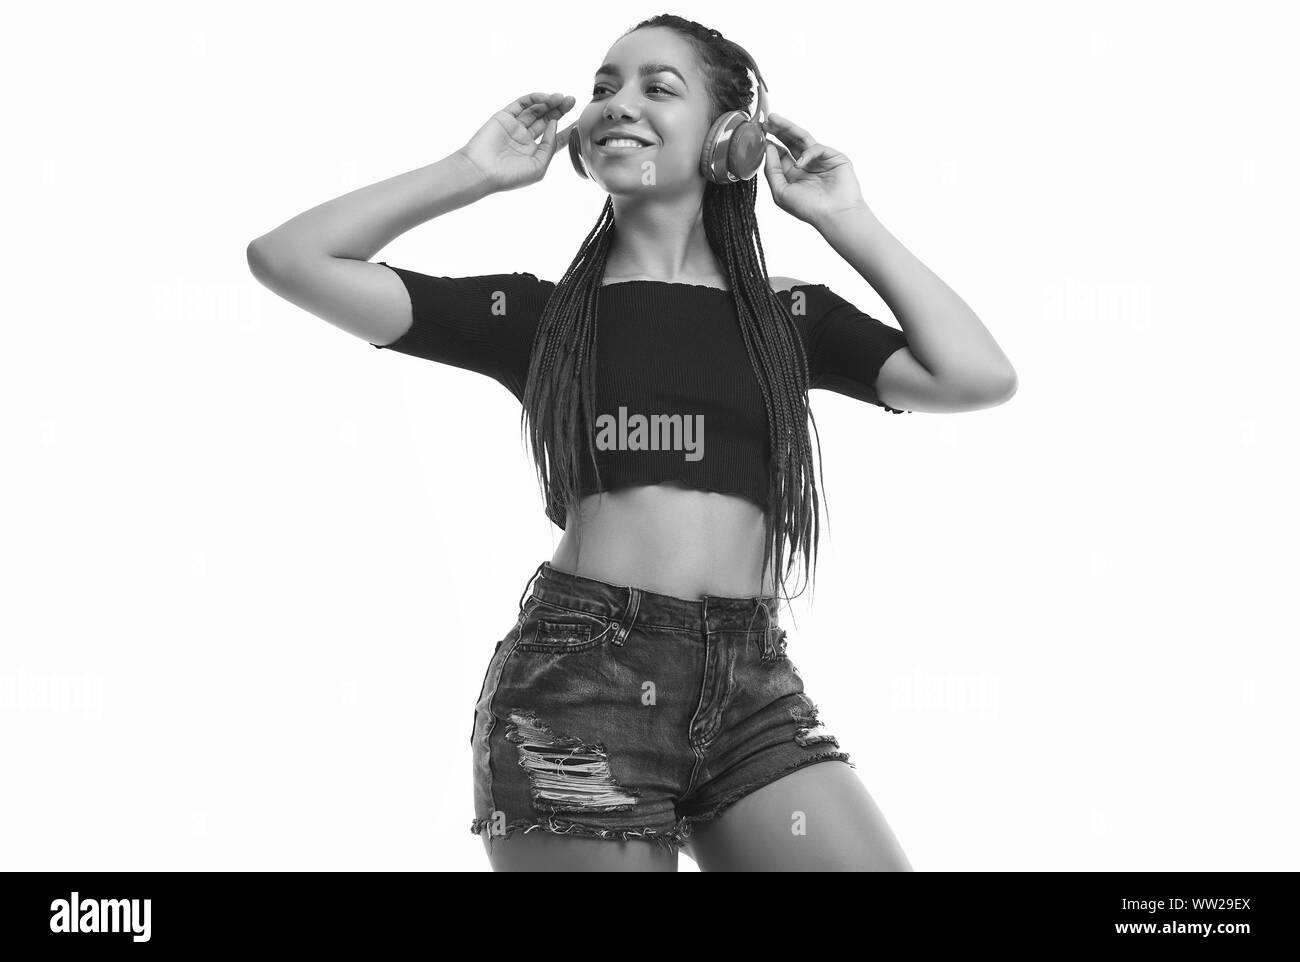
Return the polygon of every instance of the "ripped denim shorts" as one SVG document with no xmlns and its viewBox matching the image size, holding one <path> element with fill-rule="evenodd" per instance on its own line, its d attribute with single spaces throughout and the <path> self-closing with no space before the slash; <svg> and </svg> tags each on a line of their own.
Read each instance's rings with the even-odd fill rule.
<svg viewBox="0 0 1300 962">
<path fill-rule="evenodd" d="M 516 623 L 496 645 L 475 708 L 471 739 L 475 817 L 470 831 L 497 840 L 522 829 L 609 839 L 643 838 L 668 847 L 684 845 L 694 824 L 717 817 L 740 798 L 807 764 L 850 758 L 821 723 L 786 652 L 785 633 L 779 626 L 777 597 L 683 599 L 575 575 L 542 563 L 525 589 Z"/>
</svg>

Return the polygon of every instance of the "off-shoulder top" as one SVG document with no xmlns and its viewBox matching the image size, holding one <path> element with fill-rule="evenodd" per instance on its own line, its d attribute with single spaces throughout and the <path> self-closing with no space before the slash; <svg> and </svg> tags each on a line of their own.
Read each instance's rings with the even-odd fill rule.
<svg viewBox="0 0 1300 962">
<path fill-rule="evenodd" d="M 687 283 L 635 280 L 602 285 L 598 297 L 595 381 L 597 419 L 594 446 L 601 477 L 599 488 L 584 457 L 582 493 L 672 481 L 696 489 L 740 495 L 767 509 L 770 443 L 764 400 L 743 339 L 731 291 Z M 535 334 L 543 310 L 556 285 L 526 272 L 458 277 L 433 276 L 379 262 L 400 276 L 411 299 L 412 326 L 393 343 L 375 346 L 477 372 L 493 377 L 522 402 Z M 876 405 L 893 413 L 907 413 L 883 403 L 876 392 L 876 377 L 887 358 L 908 343 L 903 332 L 866 314 L 822 284 L 802 284 L 777 293 L 793 315 L 809 364 L 809 388 L 828 390 Z"/>
</svg>

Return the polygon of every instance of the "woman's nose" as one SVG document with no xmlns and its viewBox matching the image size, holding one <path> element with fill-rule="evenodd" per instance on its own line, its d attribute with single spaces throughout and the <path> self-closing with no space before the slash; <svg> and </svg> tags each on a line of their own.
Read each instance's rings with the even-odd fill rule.
<svg viewBox="0 0 1300 962">
<path fill-rule="evenodd" d="M 604 109 L 604 117 L 609 120 L 613 120 L 619 118 L 627 118 L 636 119 L 639 115 L 638 110 L 623 102 L 616 104 L 612 101 L 608 101 Z"/>
</svg>

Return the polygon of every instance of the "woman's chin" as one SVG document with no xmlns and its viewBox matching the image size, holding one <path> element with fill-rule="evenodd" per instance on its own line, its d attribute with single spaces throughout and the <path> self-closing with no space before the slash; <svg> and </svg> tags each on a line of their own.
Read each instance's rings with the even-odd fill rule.
<svg viewBox="0 0 1300 962">
<path fill-rule="evenodd" d="M 638 172 L 632 171 L 605 170 L 598 173 L 594 179 L 607 192 L 614 195 L 639 195 L 655 189 L 657 185 L 653 183 L 646 184 Z"/>
<path fill-rule="evenodd" d="M 674 182 L 673 178 L 665 179 L 663 169 L 656 170 L 652 167 L 624 163 L 604 164 L 597 163 L 594 168 L 589 168 L 593 180 L 608 193 L 615 195 L 642 195 L 648 192 L 658 192 L 662 194 L 679 193 L 672 188 L 681 188 L 685 186 L 685 180 Z"/>
</svg>

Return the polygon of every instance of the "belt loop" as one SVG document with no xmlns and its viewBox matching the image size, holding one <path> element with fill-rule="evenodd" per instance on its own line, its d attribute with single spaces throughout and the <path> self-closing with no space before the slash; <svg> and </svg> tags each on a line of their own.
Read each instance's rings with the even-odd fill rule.
<svg viewBox="0 0 1300 962">
<path fill-rule="evenodd" d="M 629 594 L 627 604 L 620 624 L 612 643 L 620 646 L 624 645 L 627 636 L 634 624 L 638 613 L 641 596 L 641 591 L 636 587 L 629 587 Z"/>
<path fill-rule="evenodd" d="M 519 602 L 519 610 L 521 614 L 524 607 L 524 600 L 533 582 L 541 572 L 546 563 L 544 560 L 537 568 L 532 576 L 528 580 L 520 597 Z"/>
<path fill-rule="evenodd" d="M 763 656 L 764 660 L 772 660 L 775 656 L 776 652 L 772 637 L 771 613 L 765 602 L 760 598 L 757 603 L 763 612 L 766 622 L 763 639 Z"/>
</svg>

